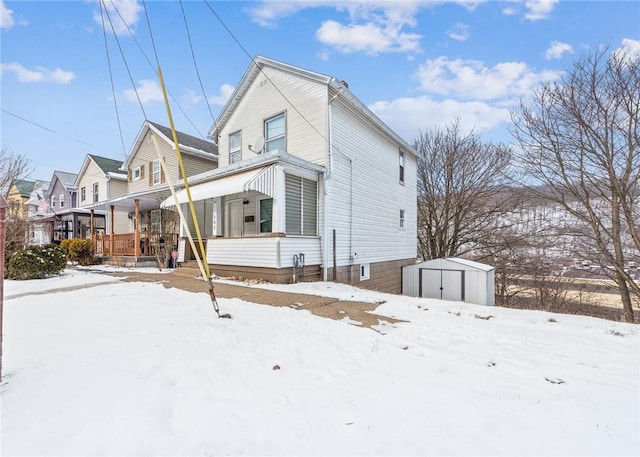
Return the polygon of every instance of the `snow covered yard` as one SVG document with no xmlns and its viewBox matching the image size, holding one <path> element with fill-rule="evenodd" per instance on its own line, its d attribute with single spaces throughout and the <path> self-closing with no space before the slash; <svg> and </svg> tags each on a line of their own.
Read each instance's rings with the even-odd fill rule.
<svg viewBox="0 0 640 457">
<path fill-rule="evenodd" d="M 2 455 L 116 455 L 121 456 L 318 455 L 639 455 L 640 341 L 637 326 L 585 317 L 486 307 L 381 294 L 332 283 L 253 286 L 383 303 L 375 312 L 408 321 L 367 330 L 349 322 L 319 318 L 305 311 L 259 305 L 236 299 L 218 299 L 222 312 L 230 312 L 234 319 L 217 319 L 207 294 L 195 294 L 150 283 L 128 283 L 96 272 L 69 270 L 60 278 L 23 282 L 5 281 L 4 346 L 2 389 Z"/>
</svg>

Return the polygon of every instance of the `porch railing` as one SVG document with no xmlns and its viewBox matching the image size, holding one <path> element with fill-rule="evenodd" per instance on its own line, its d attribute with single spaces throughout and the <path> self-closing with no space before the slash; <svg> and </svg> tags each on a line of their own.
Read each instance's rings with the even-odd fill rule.
<svg viewBox="0 0 640 457">
<path fill-rule="evenodd" d="M 116 255 L 135 256 L 135 247 L 136 239 L 135 232 L 130 233 L 106 234 L 96 236 L 94 240 L 94 249 L 96 254 L 101 255 Z M 140 238 L 140 255 L 150 255 L 152 250 L 146 238 Z M 113 249 L 111 249 L 111 240 L 113 240 Z"/>
</svg>

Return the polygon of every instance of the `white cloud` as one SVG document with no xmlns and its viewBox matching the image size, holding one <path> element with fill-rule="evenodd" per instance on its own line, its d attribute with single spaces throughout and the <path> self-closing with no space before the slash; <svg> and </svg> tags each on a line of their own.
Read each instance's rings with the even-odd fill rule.
<svg viewBox="0 0 640 457">
<path fill-rule="evenodd" d="M 524 17 L 532 21 L 537 20 L 546 19 L 550 14 L 558 2 L 560 0 L 526 0 L 525 5 L 527 12 Z"/>
<path fill-rule="evenodd" d="M 143 7 L 139 4 L 137 0 L 112 0 L 103 3 L 107 10 L 104 14 L 104 25 L 107 30 L 115 32 L 116 35 L 125 35 L 129 34 L 129 30 L 133 31 L 133 28 L 140 18 Z M 99 9 L 94 15 L 94 20 L 102 27 L 103 21 Z"/>
<path fill-rule="evenodd" d="M 627 53 L 631 56 L 640 56 L 640 41 L 632 39 L 624 38 L 621 43 L 621 47 L 616 52 L 622 51 Z"/>
<path fill-rule="evenodd" d="M 547 50 L 544 57 L 548 60 L 555 59 L 559 59 L 566 53 L 572 53 L 573 49 L 571 45 L 561 42 L 557 41 L 553 41 L 550 46 Z"/>
<path fill-rule="evenodd" d="M 475 101 L 463 102 L 452 100 L 436 101 L 427 96 L 412 98 L 399 98 L 390 102 L 379 101 L 369 105 L 370 109 L 405 140 L 410 143 L 418 136 L 419 132 L 438 127 L 443 127 L 458 119 L 462 128 L 467 131 L 473 130 L 478 133 L 499 127 L 509 120 L 509 112 L 507 108 L 492 106 L 486 103 Z"/>
<path fill-rule="evenodd" d="M 469 37 L 469 26 L 460 22 L 458 22 L 447 32 L 449 37 L 457 41 L 462 41 L 460 42 L 466 41 Z"/>
<path fill-rule="evenodd" d="M 14 26 L 15 22 L 13 18 L 13 10 L 7 8 L 3 1 L 0 1 L 0 28 L 11 28 Z"/>
<path fill-rule="evenodd" d="M 219 89 L 219 94 L 208 98 L 208 101 L 211 105 L 224 106 L 232 94 L 235 89 L 235 87 L 228 84 L 223 84 Z"/>
<path fill-rule="evenodd" d="M 382 27 L 373 23 L 343 25 L 335 21 L 330 20 L 323 23 L 316 33 L 317 39 L 324 44 L 333 47 L 343 53 L 362 52 L 373 55 L 389 52 L 398 52 L 419 51 L 419 45 L 420 35 L 404 33 L 394 26 Z"/>
<path fill-rule="evenodd" d="M 507 16 L 512 16 L 517 14 L 518 12 L 519 11 L 515 8 L 513 7 L 506 7 L 502 9 L 502 13 Z"/>
<path fill-rule="evenodd" d="M 539 83 L 560 78 L 560 72 L 552 71 L 535 72 L 523 62 L 504 62 L 489 68 L 483 62 L 471 60 L 450 60 L 445 57 L 439 57 L 432 60 L 428 60 L 420 66 L 416 75 L 420 82 L 420 88 L 426 92 L 466 99 L 485 100 L 503 99 L 507 97 L 517 97 L 529 95 Z"/>
<path fill-rule="evenodd" d="M 24 83 L 31 83 L 48 82 L 58 84 L 68 84 L 75 78 L 75 74 L 70 71 L 65 71 L 59 68 L 52 70 L 42 67 L 37 67 L 33 70 L 28 69 L 18 63 L 4 63 L 0 65 L 0 73 L 13 73 L 19 82 Z"/>
<path fill-rule="evenodd" d="M 128 101 L 137 102 L 139 97 L 141 103 L 158 102 L 164 102 L 162 90 L 158 82 L 154 80 L 139 80 L 137 90 L 129 89 L 124 91 L 123 96 Z M 138 97 L 135 95 L 137 91 Z"/>
</svg>

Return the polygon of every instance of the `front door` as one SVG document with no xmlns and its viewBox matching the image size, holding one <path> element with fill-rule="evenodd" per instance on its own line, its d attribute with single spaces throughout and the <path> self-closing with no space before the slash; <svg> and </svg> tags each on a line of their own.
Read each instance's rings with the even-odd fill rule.
<svg viewBox="0 0 640 457">
<path fill-rule="evenodd" d="M 228 233 L 228 237 L 241 237 L 243 234 L 243 205 L 242 200 L 235 200 L 227 203 L 227 211 Z"/>
</svg>

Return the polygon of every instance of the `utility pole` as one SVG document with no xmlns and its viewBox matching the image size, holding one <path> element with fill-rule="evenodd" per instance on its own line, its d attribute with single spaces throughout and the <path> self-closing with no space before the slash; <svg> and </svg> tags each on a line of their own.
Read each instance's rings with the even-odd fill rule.
<svg viewBox="0 0 640 457">
<path fill-rule="evenodd" d="M 0 270 L 0 343 L 0 380 L 2 376 L 2 364 L 3 328 L 3 312 L 4 290 L 4 273 L 5 255 L 6 211 L 7 204 L 6 201 L 2 195 L 0 195 Z"/>
</svg>

